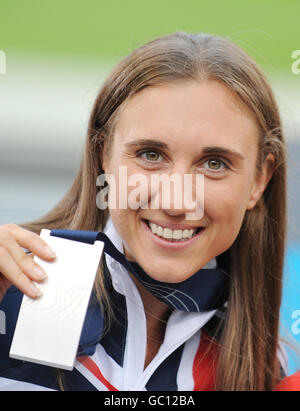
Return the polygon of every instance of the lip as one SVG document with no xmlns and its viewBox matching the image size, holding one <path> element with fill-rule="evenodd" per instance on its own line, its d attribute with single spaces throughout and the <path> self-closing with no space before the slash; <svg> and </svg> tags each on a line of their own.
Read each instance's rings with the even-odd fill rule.
<svg viewBox="0 0 300 411">
<path fill-rule="evenodd" d="M 192 238 L 176 242 L 172 242 L 164 239 L 164 238 L 156 236 L 156 235 L 152 233 L 151 229 L 150 229 L 145 221 L 146 220 L 142 220 L 142 225 L 152 241 L 157 245 L 167 250 L 177 251 L 184 250 L 194 243 L 202 234 L 205 230 L 205 227 L 196 235 Z M 174 225 L 176 227 L 172 229 L 179 229 L 180 225 L 178 224 L 173 224 L 175 225 L 169 224 L 171 225 L 162 225 L 162 227 L 170 228 Z M 185 225 L 183 229 L 189 227 Z M 190 226 L 190 228 L 194 228 L 192 227 Z"/>
<path fill-rule="evenodd" d="M 150 219 L 146 221 L 148 221 L 155 224 L 160 226 L 164 228 L 168 228 L 174 230 L 178 229 L 182 230 L 187 229 L 195 229 L 201 227 L 205 228 L 205 227 L 197 225 L 198 226 L 194 226 L 185 224 L 169 223 L 157 221 L 151 220 Z"/>
</svg>

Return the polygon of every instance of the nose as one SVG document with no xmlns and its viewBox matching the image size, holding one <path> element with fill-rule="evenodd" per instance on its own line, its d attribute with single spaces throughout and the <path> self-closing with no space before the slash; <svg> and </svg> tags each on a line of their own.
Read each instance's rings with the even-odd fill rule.
<svg viewBox="0 0 300 411">
<path fill-rule="evenodd" d="M 173 172 L 174 173 L 155 175 L 154 193 L 155 191 L 154 201 L 156 202 L 157 208 L 163 209 L 168 215 L 176 217 L 185 215 L 185 219 L 202 219 L 204 212 L 204 175 L 191 173 L 190 171 L 185 169 L 180 171 L 178 169 Z"/>
</svg>

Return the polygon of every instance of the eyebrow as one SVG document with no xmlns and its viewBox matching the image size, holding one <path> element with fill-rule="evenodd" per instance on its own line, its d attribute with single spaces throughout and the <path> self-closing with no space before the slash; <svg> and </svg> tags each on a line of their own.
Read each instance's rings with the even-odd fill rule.
<svg viewBox="0 0 300 411">
<path fill-rule="evenodd" d="M 125 146 L 130 148 L 133 147 L 150 147 L 148 146 L 155 147 L 165 149 L 169 149 L 168 145 L 167 144 L 157 140 L 147 139 L 137 139 L 139 140 L 134 140 L 127 143 L 125 143 Z"/>
<path fill-rule="evenodd" d="M 245 158 L 241 153 L 233 149 L 227 147 L 215 146 L 206 146 L 202 148 L 202 153 L 207 154 L 222 154 L 236 157 L 240 159 L 240 160 L 244 160 Z M 129 148 L 134 147 L 149 147 L 149 146 L 168 150 L 169 146 L 165 143 L 157 140 L 149 139 L 137 139 L 139 140 L 134 140 L 129 142 L 124 145 Z"/>
<path fill-rule="evenodd" d="M 225 147 L 213 146 L 207 146 L 209 147 L 204 147 L 202 151 L 203 153 L 216 154 L 225 154 L 233 156 L 238 158 L 242 160 L 246 159 L 245 158 L 241 153 L 233 149 Z"/>
</svg>

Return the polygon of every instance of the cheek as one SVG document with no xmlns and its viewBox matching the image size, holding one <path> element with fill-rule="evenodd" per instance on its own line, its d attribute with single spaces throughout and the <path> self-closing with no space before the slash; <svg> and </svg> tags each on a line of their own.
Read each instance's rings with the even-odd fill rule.
<svg viewBox="0 0 300 411">
<path fill-rule="evenodd" d="M 140 168 L 135 163 L 128 161 L 124 161 L 113 165 L 112 172 L 114 183 L 114 188 L 113 192 L 115 200 L 114 202 L 119 208 L 128 210 L 128 213 L 133 212 L 137 213 L 140 208 L 149 208 L 152 191 L 151 190 L 151 173 L 142 172 Z"/>
<path fill-rule="evenodd" d="M 204 212 L 210 223 L 217 230 L 219 230 L 220 234 L 231 238 L 237 235 L 241 226 L 245 214 L 247 202 L 249 195 L 249 189 L 244 185 L 231 182 L 230 184 L 226 184 L 220 181 L 213 186 L 206 188 L 205 195 L 205 199 Z"/>
<path fill-rule="evenodd" d="M 122 242 L 127 243 L 129 238 L 133 238 L 134 228 L 134 223 L 133 218 L 132 211 L 131 211 L 127 209 L 122 210 L 116 209 L 110 209 L 109 212 L 111 218 L 115 228 L 120 236 L 124 241 Z"/>
<path fill-rule="evenodd" d="M 115 209 L 110 209 L 109 213 L 115 228 L 116 228 L 117 231 L 122 238 L 128 233 L 128 226 L 126 223 L 127 218 L 126 213 L 124 213 L 125 210 L 123 211 Z"/>
</svg>

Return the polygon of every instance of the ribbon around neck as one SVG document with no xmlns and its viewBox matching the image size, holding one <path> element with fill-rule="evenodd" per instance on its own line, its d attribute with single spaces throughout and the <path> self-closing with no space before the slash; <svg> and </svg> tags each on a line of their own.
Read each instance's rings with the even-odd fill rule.
<svg viewBox="0 0 300 411">
<path fill-rule="evenodd" d="M 85 243 L 92 244 L 96 241 L 104 241 L 104 252 L 110 256 L 122 265 L 142 283 L 145 288 L 157 298 L 173 309 L 188 312 L 201 312 L 221 308 L 224 304 L 228 297 L 229 283 L 229 275 L 223 270 L 219 268 L 203 268 L 199 270 L 186 280 L 176 283 L 161 282 L 150 277 L 142 268 L 138 263 L 129 261 L 115 246 L 106 234 L 102 232 L 78 230 L 52 229 L 49 235 Z"/>
</svg>

